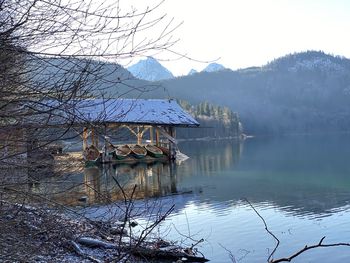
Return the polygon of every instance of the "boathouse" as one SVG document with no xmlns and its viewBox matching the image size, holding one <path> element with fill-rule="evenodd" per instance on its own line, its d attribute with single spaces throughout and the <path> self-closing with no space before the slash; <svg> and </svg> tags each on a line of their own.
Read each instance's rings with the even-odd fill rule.
<svg viewBox="0 0 350 263">
<path fill-rule="evenodd" d="M 176 137 L 176 128 L 181 127 L 198 127 L 199 123 L 188 113 L 182 109 L 180 105 L 175 100 L 155 99 L 86 99 L 76 103 L 74 107 L 74 116 L 76 120 L 74 126 L 82 127 L 83 150 L 86 148 L 89 142 L 103 152 L 107 147 L 109 143 L 107 131 L 118 132 L 119 129 L 128 129 L 135 137 L 135 144 L 143 144 L 143 139 L 147 138 L 148 143 L 168 149 L 168 157 L 173 161 L 176 157 L 177 142 Z M 104 161 L 109 161 L 105 154 Z"/>
</svg>

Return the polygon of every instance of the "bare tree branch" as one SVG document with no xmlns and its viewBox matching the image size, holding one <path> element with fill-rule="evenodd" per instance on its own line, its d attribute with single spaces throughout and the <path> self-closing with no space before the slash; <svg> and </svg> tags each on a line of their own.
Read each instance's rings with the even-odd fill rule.
<svg viewBox="0 0 350 263">
<path fill-rule="evenodd" d="M 325 236 L 321 238 L 318 244 L 307 246 L 306 244 L 306 246 L 295 253 L 288 257 L 276 259 L 272 259 L 268 262 L 270 263 L 289 262 L 290 262 L 295 258 L 305 252 L 312 249 L 318 248 L 337 247 L 341 246 L 345 246 L 349 247 L 350 245 L 350 243 L 339 243 L 323 244 L 324 238 L 325 240 Z"/>
</svg>

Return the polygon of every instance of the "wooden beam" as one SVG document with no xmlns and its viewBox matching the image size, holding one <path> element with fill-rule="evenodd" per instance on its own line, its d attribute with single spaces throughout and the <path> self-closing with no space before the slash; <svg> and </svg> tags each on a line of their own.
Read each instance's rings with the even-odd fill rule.
<svg viewBox="0 0 350 263">
<path fill-rule="evenodd" d="M 137 138 L 137 144 L 140 145 L 142 144 L 142 133 L 138 133 Z"/>
<path fill-rule="evenodd" d="M 98 132 L 96 133 L 95 131 L 95 144 L 96 148 L 99 148 L 99 133 Z"/>
<path fill-rule="evenodd" d="M 118 123 L 107 123 L 104 125 L 108 128 L 119 128 L 124 126 L 126 125 L 122 125 Z"/>
<path fill-rule="evenodd" d="M 144 133 L 151 127 L 147 126 L 142 126 L 142 131 L 140 126 L 137 126 L 137 144 L 142 144 L 142 140 Z"/>
<path fill-rule="evenodd" d="M 87 147 L 88 130 L 85 126 L 83 129 L 83 133 L 82 137 L 83 141 L 83 149 L 84 151 Z"/>
<path fill-rule="evenodd" d="M 150 135 L 150 142 L 152 146 L 153 144 L 154 139 L 153 136 L 153 128 L 152 125 L 149 129 Z"/>
<path fill-rule="evenodd" d="M 129 131 L 137 137 L 137 133 L 133 130 L 134 129 L 127 125 L 123 125 L 120 127 L 124 127 L 128 129 L 129 129 Z"/>
<path fill-rule="evenodd" d="M 94 127 L 91 127 L 91 144 L 94 146 L 96 146 L 95 137 L 95 131 Z"/>
<path fill-rule="evenodd" d="M 173 139 L 174 133 L 174 127 L 170 127 L 168 128 L 169 138 L 168 136 L 169 142 L 169 157 L 170 161 L 174 161 L 176 158 L 176 149 L 175 147 L 177 143 L 175 143 L 176 141 L 174 137 Z M 170 140 L 170 138 L 172 139 L 174 140 Z"/>
<path fill-rule="evenodd" d="M 150 129 L 150 127 L 148 126 L 143 126 L 143 129 L 141 133 L 142 133 L 142 137 L 146 131 Z"/>
<path fill-rule="evenodd" d="M 169 127 L 169 132 L 164 129 L 161 127 L 156 127 L 156 131 L 158 131 L 171 142 L 177 145 L 178 143 L 176 139 L 170 135 L 170 130 L 175 128 L 171 127 Z"/>
<path fill-rule="evenodd" d="M 160 135 L 158 130 L 156 128 L 156 146 L 160 146 Z"/>
<path fill-rule="evenodd" d="M 140 128 L 141 127 L 137 126 L 137 144 L 139 144 L 140 145 L 142 141 L 142 134 L 140 132 Z"/>
</svg>

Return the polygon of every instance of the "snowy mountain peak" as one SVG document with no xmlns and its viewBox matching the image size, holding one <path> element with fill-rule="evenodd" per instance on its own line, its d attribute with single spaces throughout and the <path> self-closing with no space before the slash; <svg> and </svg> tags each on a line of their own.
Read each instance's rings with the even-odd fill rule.
<svg viewBox="0 0 350 263">
<path fill-rule="evenodd" d="M 130 72 L 137 78 L 150 81 L 155 81 L 167 79 L 172 78 L 174 77 L 172 73 L 158 62 L 157 60 L 152 57 L 148 57 L 147 59 L 141 60 L 137 63 L 127 68 L 129 72 Z"/>
<path fill-rule="evenodd" d="M 217 63 L 210 63 L 207 67 L 202 70 L 202 72 L 214 72 L 223 70 L 226 68 L 222 65 Z"/>
<path fill-rule="evenodd" d="M 194 69 L 191 69 L 188 74 L 188 75 L 192 75 L 198 73 L 198 71 Z"/>
</svg>

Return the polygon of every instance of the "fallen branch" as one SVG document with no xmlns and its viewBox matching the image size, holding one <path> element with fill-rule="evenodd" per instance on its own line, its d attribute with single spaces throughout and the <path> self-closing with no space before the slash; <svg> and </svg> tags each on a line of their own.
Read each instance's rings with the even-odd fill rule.
<svg viewBox="0 0 350 263">
<path fill-rule="evenodd" d="M 91 248 L 97 248 L 112 249 L 116 249 L 117 247 L 117 245 L 110 243 L 106 242 L 96 239 L 88 237 L 80 237 L 79 239 L 78 237 L 76 241 L 81 244 Z"/>
<path fill-rule="evenodd" d="M 173 250 L 167 250 L 151 248 L 143 247 L 137 245 L 131 246 L 118 246 L 114 244 L 106 242 L 96 239 L 88 237 L 79 237 L 76 241 L 71 241 L 72 246 L 77 254 L 83 257 L 88 258 L 96 261 L 94 262 L 99 262 L 98 259 L 92 258 L 88 254 L 84 253 L 77 243 L 86 246 L 90 248 L 117 249 L 140 257 L 147 258 L 151 258 L 173 260 L 186 259 L 186 262 L 205 262 L 210 261 L 203 257 L 199 257 L 185 252 L 180 250 L 180 248 Z"/>
<path fill-rule="evenodd" d="M 95 257 L 89 255 L 82 250 L 78 244 L 74 241 L 70 241 L 70 244 L 73 249 L 76 253 L 77 254 L 82 257 L 90 260 L 93 262 L 97 263 L 101 263 L 104 262 L 100 260 L 95 258 Z"/>
<path fill-rule="evenodd" d="M 135 248 L 131 248 L 131 254 L 145 258 L 150 259 L 155 259 L 174 260 L 178 260 L 185 259 L 186 262 L 208 262 L 209 260 L 204 257 L 200 257 L 193 255 L 191 255 L 181 251 L 170 251 L 158 249 L 142 247 L 133 247 Z"/>
<path fill-rule="evenodd" d="M 269 263 L 270 263 L 289 262 L 293 260 L 294 258 L 307 251 L 311 249 L 323 247 L 327 247 L 344 246 L 350 246 L 350 243 L 341 243 L 323 244 L 325 237 L 326 236 L 322 237 L 318 244 L 309 246 L 306 245 L 306 246 L 289 257 L 285 258 L 282 258 L 274 260 L 269 261 Z"/>
</svg>

